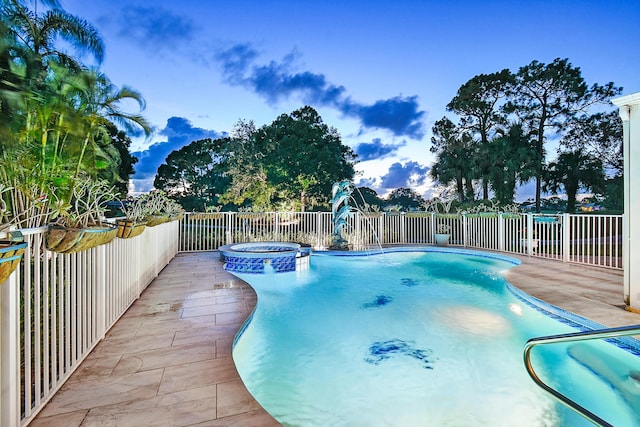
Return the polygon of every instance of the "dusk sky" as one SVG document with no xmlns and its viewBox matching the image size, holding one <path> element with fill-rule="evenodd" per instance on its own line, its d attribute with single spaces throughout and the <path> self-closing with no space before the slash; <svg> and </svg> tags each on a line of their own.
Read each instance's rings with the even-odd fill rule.
<svg viewBox="0 0 640 427">
<path fill-rule="evenodd" d="M 410 187 L 428 196 L 434 183 L 426 176 L 435 158 L 429 151 L 432 125 L 445 114 L 457 122 L 457 117 L 444 109 L 462 84 L 475 75 L 508 69 L 514 71 L 534 60 L 547 63 L 557 58 L 568 58 L 574 66 L 580 67 L 587 84 L 614 82 L 627 94 L 640 91 L 640 0 L 509 1 L 349 0 L 338 1 L 160 0 L 61 0 L 65 10 L 88 20 L 98 28 L 108 49 L 101 68 L 117 86 L 128 85 L 140 91 L 148 103 L 144 113 L 156 130 L 149 139 L 134 138 L 134 153 L 139 159 L 134 180 L 137 192 L 150 189 L 157 169 L 168 153 L 198 139 L 221 136 L 231 131 L 239 119 L 253 120 L 258 127 L 270 123 L 280 115 L 311 104 L 327 124 L 336 128 L 344 140 L 359 156 L 357 183 L 372 187 L 381 195 L 396 187 Z M 526 199 L 531 193 L 526 185 L 519 193 L 518 200 Z"/>
</svg>

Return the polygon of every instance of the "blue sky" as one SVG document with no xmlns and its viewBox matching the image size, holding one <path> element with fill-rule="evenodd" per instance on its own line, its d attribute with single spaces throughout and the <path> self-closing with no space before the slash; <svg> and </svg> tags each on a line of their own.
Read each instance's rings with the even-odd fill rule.
<svg viewBox="0 0 640 427">
<path fill-rule="evenodd" d="M 433 184 L 427 175 L 434 159 L 429 150 L 432 124 L 448 112 L 444 109 L 462 84 L 477 74 L 495 72 L 507 67 L 513 71 L 533 61 L 550 62 L 556 58 L 568 58 L 589 84 L 613 82 L 627 94 L 640 91 L 640 2 L 636 0 L 513 1 L 323 0 L 273 1 L 163 0 L 62 0 L 63 8 L 97 25 L 108 48 L 101 68 L 118 86 L 127 85 L 140 91 L 148 103 L 144 113 L 156 130 L 150 139 L 135 138 L 133 150 L 140 159 L 134 178 L 136 190 L 149 190 L 156 171 L 168 153 L 200 138 L 223 136 L 239 119 L 254 120 L 257 126 L 271 123 L 277 116 L 311 104 L 327 123 L 339 130 L 344 142 L 359 154 L 358 181 L 384 193 L 398 187 L 410 187 L 429 196 Z M 517 199 L 523 199 L 530 195 L 529 186 L 522 188 Z"/>
</svg>

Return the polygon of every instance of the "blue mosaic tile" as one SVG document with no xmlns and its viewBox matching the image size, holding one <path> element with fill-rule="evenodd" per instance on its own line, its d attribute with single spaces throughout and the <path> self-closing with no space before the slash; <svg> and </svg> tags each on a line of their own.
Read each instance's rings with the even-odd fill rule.
<svg viewBox="0 0 640 427">
<path fill-rule="evenodd" d="M 429 349 L 418 349 L 413 347 L 413 343 L 397 339 L 374 342 L 369 348 L 369 355 L 365 359 L 366 362 L 372 364 L 377 365 L 395 355 L 402 355 L 411 357 L 422 362 L 424 368 L 429 370 L 433 369 L 431 356 L 433 351 Z"/>
<path fill-rule="evenodd" d="M 519 300 L 528 306 L 545 315 L 580 331 L 590 331 L 600 329 L 606 329 L 606 327 L 596 322 L 547 303 L 524 292 L 508 283 L 507 289 Z M 616 346 L 637 356 L 640 356 L 640 341 L 630 337 L 618 337 L 603 340 Z"/>
<path fill-rule="evenodd" d="M 389 296 L 385 295 L 379 295 L 375 297 L 375 298 L 372 302 L 364 303 L 360 308 L 365 309 L 381 307 L 388 304 L 393 301 L 393 298 Z"/>
<path fill-rule="evenodd" d="M 416 286 L 418 285 L 418 281 L 414 279 L 410 278 L 402 278 L 401 280 L 401 284 L 404 286 L 411 287 Z"/>
<path fill-rule="evenodd" d="M 225 256 L 225 262 L 224 269 L 231 272 L 257 274 L 261 274 L 265 273 L 265 261 L 271 265 L 275 273 L 296 271 L 296 259 L 295 255 L 289 255 L 287 256 L 270 258 L 254 257 L 230 256 Z"/>
</svg>

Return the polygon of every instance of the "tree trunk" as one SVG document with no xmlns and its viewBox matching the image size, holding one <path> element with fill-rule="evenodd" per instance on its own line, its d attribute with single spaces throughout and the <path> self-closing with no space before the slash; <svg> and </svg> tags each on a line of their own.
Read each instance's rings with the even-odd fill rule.
<svg viewBox="0 0 640 427">
<path fill-rule="evenodd" d="M 537 177 L 536 175 L 536 188 L 535 203 L 535 207 L 536 213 L 540 213 L 541 211 L 541 205 L 540 201 L 541 195 L 541 178 L 539 174 Z"/>
<path fill-rule="evenodd" d="M 458 174 L 458 178 L 456 180 L 456 184 L 458 196 L 460 200 L 464 200 L 464 183 L 463 178 L 461 174 Z"/>
<path fill-rule="evenodd" d="M 568 187 L 570 188 L 566 188 L 567 198 L 567 207 L 566 212 L 569 213 L 575 213 L 576 199 L 577 192 L 578 188 Z"/>
</svg>

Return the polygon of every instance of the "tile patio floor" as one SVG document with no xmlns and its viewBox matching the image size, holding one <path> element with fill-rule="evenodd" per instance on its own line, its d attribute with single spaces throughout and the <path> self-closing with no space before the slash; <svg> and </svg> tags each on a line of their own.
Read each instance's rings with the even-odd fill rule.
<svg viewBox="0 0 640 427">
<path fill-rule="evenodd" d="M 216 253 L 186 253 L 176 256 L 118 322 L 38 416 L 29 426 L 244 426 L 251 427 L 279 425 L 248 393 L 238 375 L 231 357 L 231 348 L 234 335 L 256 303 L 255 293 L 247 284 L 224 271 Z M 520 257 L 523 264 L 508 271 L 505 276 L 514 285 L 534 296 L 608 326 L 640 324 L 640 315 L 624 311 L 622 297 L 622 272 L 525 257 Z"/>
</svg>

